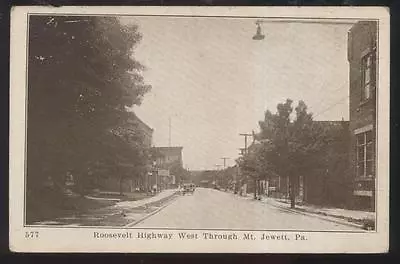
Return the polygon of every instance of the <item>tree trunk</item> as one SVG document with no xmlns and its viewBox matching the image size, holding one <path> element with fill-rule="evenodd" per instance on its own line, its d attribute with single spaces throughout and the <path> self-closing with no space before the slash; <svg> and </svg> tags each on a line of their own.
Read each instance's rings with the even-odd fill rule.
<svg viewBox="0 0 400 264">
<path fill-rule="evenodd" d="M 123 178 L 124 177 L 120 176 L 119 183 L 119 190 L 121 197 L 123 194 Z"/>
<path fill-rule="evenodd" d="M 295 208 L 295 196 L 294 179 L 291 177 L 289 177 L 289 190 L 290 202 L 290 206 L 291 208 Z"/>
<path fill-rule="evenodd" d="M 254 199 L 257 199 L 257 180 L 255 177 L 254 182 Z"/>
</svg>

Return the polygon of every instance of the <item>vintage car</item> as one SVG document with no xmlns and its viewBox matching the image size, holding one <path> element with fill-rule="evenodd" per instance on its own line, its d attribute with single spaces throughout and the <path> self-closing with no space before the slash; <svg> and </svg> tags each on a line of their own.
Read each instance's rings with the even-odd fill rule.
<svg viewBox="0 0 400 264">
<path fill-rule="evenodd" d="M 193 194 L 195 190 L 195 185 L 193 184 L 183 184 L 182 188 L 181 186 L 181 191 L 182 195 L 189 194 L 187 193 Z"/>
</svg>

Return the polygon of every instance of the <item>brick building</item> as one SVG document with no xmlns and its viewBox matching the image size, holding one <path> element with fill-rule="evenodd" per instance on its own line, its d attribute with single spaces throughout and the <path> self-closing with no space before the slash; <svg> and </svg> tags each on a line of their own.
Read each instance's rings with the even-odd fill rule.
<svg viewBox="0 0 400 264">
<path fill-rule="evenodd" d="M 128 122 L 132 127 L 132 128 L 137 130 L 141 133 L 144 145 L 148 148 L 151 148 L 152 143 L 152 139 L 154 130 L 140 119 L 140 118 L 135 115 L 132 115 L 132 117 Z"/>
<path fill-rule="evenodd" d="M 349 76 L 350 80 L 350 87 L 349 91 L 350 101 L 350 130 L 351 136 L 350 149 L 350 161 L 354 178 L 353 194 L 354 196 L 354 207 L 375 210 L 375 160 L 376 126 L 376 100 L 377 80 L 377 23 L 373 21 L 363 21 L 355 24 L 350 30 L 348 34 L 348 58 L 350 70 Z"/>
<path fill-rule="evenodd" d="M 183 147 L 179 146 L 174 147 L 154 147 L 152 152 L 156 154 L 155 161 L 155 171 L 153 171 L 153 174 L 149 179 L 151 186 L 156 186 L 157 190 L 168 188 L 173 186 L 179 183 L 181 175 L 180 175 L 183 171 L 183 157 L 182 153 Z"/>
<path fill-rule="evenodd" d="M 124 178 L 121 184 L 119 178 L 114 175 L 103 175 L 95 179 L 96 184 L 101 191 L 118 192 L 122 191 L 122 192 L 145 191 L 148 183 L 147 173 L 143 172 L 138 175 L 134 173 Z M 139 136 L 145 148 L 151 149 L 153 132 L 154 130 L 141 120 L 137 115 L 132 112 L 127 122 L 124 126 L 123 130 L 128 130 L 131 134 Z M 130 169 L 135 172 L 135 160 L 130 161 L 126 161 L 119 164 L 118 166 L 123 167 L 129 171 Z M 135 148 L 135 142 L 133 142 L 131 147 Z"/>
<path fill-rule="evenodd" d="M 133 114 L 131 119 L 130 119 L 128 123 L 130 124 L 132 129 L 134 129 L 140 133 L 143 143 L 145 147 L 146 148 L 150 150 L 152 146 L 152 139 L 154 130 L 139 118 L 137 115 Z M 136 190 L 138 189 L 143 191 L 148 188 L 148 172 L 145 173 L 141 175 L 138 175 L 138 177 L 133 177 L 130 181 L 128 185 L 129 185 L 132 192 L 132 190 Z"/>
<path fill-rule="evenodd" d="M 160 154 L 158 158 L 157 156 L 156 163 L 158 168 L 166 169 L 170 168 L 171 165 L 176 163 L 180 165 L 181 166 L 183 166 L 183 158 L 182 153 L 183 147 L 177 146 L 179 147 L 155 147 L 156 151 Z"/>
<path fill-rule="evenodd" d="M 319 152 L 320 160 L 317 166 L 312 166 L 300 175 L 296 184 L 296 191 L 299 199 L 308 203 L 327 206 L 343 207 L 347 207 L 351 196 L 352 178 L 348 175 L 349 161 L 349 150 L 348 148 L 350 140 L 349 131 L 349 121 L 313 121 L 313 126 L 331 139 L 322 146 Z"/>
</svg>

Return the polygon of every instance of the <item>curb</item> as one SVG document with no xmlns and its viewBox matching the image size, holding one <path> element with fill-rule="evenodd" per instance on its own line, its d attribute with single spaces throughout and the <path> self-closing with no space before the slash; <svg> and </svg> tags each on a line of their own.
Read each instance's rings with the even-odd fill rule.
<svg viewBox="0 0 400 264">
<path fill-rule="evenodd" d="M 164 205 L 152 212 L 135 221 L 123 226 L 125 228 L 134 226 L 142 222 L 148 218 L 156 214 L 169 205 L 172 204 L 173 201 L 177 199 L 178 196 L 174 197 L 176 194 L 176 193 L 171 194 L 173 195 L 163 198 L 167 200 L 166 204 Z M 148 204 L 150 204 L 149 202 Z M 147 204 L 146 205 L 147 207 Z"/>
<path fill-rule="evenodd" d="M 317 214 L 319 213 L 315 213 L 305 212 L 289 208 L 287 208 L 277 205 L 271 203 L 267 201 L 268 204 L 281 209 L 288 212 L 300 214 L 304 215 L 321 219 L 327 221 L 352 227 L 357 227 L 355 228 L 363 229 L 363 225 L 355 224 L 357 223 L 352 223 L 343 219 L 338 219 L 340 218 L 335 219 L 333 219 L 337 217 L 326 215 L 328 216 L 322 216 Z"/>
<path fill-rule="evenodd" d="M 116 202 L 120 202 L 121 200 L 122 199 L 114 198 L 109 198 L 95 197 L 87 195 L 85 196 L 84 197 L 91 200 L 109 201 Z"/>
<path fill-rule="evenodd" d="M 275 207 L 285 211 L 287 212 L 299 214 L 321 219 L 327 221 L 356 228 L 368 231 L 363 228 L 363 225 L 358 224 L 350 222 L 344 219 L 342 219 L 332 216 L 326 215 L 328 216 L 323 216 L 316 213 L 306 212 L 294 209 L 284 207 L 280 205 L 278 205 L 265 199 L 261 201 L 259 200 L 250 199 L 248 200 L 260 202 L 264 201 L 264 203 Z"/>
</svg>

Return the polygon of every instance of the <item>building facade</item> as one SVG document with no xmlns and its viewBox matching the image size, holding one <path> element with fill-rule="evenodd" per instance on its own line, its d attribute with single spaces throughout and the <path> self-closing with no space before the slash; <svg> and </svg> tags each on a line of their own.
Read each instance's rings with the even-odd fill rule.
<svg viewBox="0 0 400 264">
<path fill-rule="evenodd" d="M 131 128 L 139 132 L 144 146 L 146 148 L 150 151 L 152 144 L 152 139 L 154 130 L 148 125 L 140 119 L 137 115 L 133 114 L 131 118 L 128 123 L 130 124 Z M 133 175 L 132 179 L 129 180 L 128 186 L 130 186 L 130 190 L 141 191 L 148 191 L 149 187 L 149 179 L 148 179 L 150 171 L 150 165 L 149 169 L 141 175 Z M 150 164 L 150 159 L 149 162 Z"/>
<path fill-rule="evenodd" d="M 132 175 L 129 175 L 122 178 L 115 177 L 115 175 L 104 175 L 100 178 L 96 178 L 96 183 L 101 191 L 118 192 L 130 192 L 139 191 L 143 192 L 148 190 L 148 173 L 145 171 L 139 173 L 135 168 L 137 162 L 135 160 L 129 161 L 128 160 L 118 165 L 120 166 L 132 171 Z M 145 149 L 147 149 L 150 151 L 152 143 L 153 129 L 141 120 L 138 116 L 133 113 L 130 113 L 130 117 L 124 125 L 122 129 L 127 131 L 131 134 L 139 137 Z M 132 143 L 132 148 L 136 148 L 135 143 Z M 150 171 L 150 167 L 149 165 L 148 171 Z"/>
<path fill-rule="evenodd" d="M 331 206 L 343 208 L 349 206 L 348 201 L 351 200 L 352 184 L 352 178 L 349 174 L 349 146 L 350 142 L 349 127 L 349 121 L 313 121 L 314 130 L 316 129 L 326 136 L 328 140 L 320 148 L 318 152 L 318 162 L 315 161 L 317 165 L 308 167 L 297 179 L 296 190 L 299 200 L 312 204 L 324 206 Z"/>
<path fill-rule="evenodd" d="M 139 132 L 141 135 L 143 142 L 143 143 L 147 148 L 151 148 L 152 144 L 152 139 L 154 130 L 148 125 L 140 119 L 137 115 L 133 114 L 132 114 L 131 118 L 128 120 L 128 124 L 130 127 L 132 129 Z"/>
<path fill-rule="evenodd" d="M 155 189 L 160 190 L 172 187 L 180 183 L 181 174 L 184 171 L 183 166 L 183 156 L 182 152 L 184 147 L 177 146 L 175 147 L 153 147 L 153 152 L 155 156 L 154 160 L 155 162 L 152 175 L 150 179 L 151 184 Z"/>
<path fill-rule="evenodd" d="M 183 147 L 177 146 L 179 147 L 155 147 L 156 152 L 160 154 L 157 158 L 156 160 L 156 164 L 158 168 L 170 169 L 168 168 L 170 168 L 172 164 L 177 164 L 181 166 L 183 166 L 183 157 L 182 153 Z"/>
<path fill-rule="evenodd" d="M 354 185 L 353 189 L 354 201 L 354 206 L 361 209 L 366 209 L 375 210 L 375 195 L 376 175 L 375 171 L 376 135 L 376 107 L 377 73 L 377 23 L 373 21 L 363 21 L 355 24 L 350 30 L 348 34 L 348 58 L 350 70 L 349 76 L 350 80 L 350 87 L 349 91 L 350 101 L 350 125 L 351 141 L 350 160 L 354 177 Z"/>
</svg>

